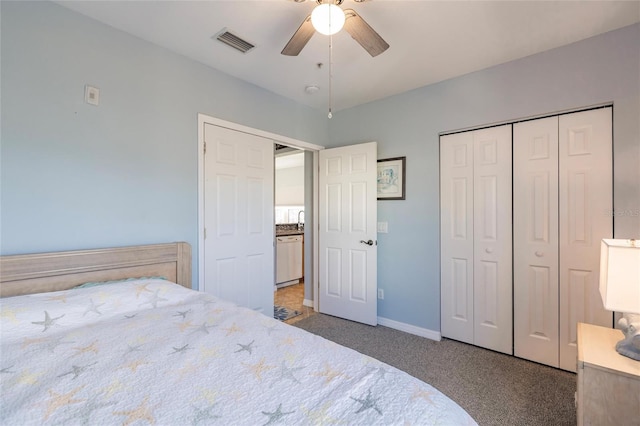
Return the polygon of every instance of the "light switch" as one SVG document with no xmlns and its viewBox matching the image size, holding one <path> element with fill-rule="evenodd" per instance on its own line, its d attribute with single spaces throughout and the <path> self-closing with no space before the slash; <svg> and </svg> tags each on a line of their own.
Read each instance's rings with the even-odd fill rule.
<svg viewBox="0 0 640 426">
<path fill-rule="evenodd" d="M 377 232 L 380 233 L 388 233 L 388 222 L 377 222 Z"/>
</svg>

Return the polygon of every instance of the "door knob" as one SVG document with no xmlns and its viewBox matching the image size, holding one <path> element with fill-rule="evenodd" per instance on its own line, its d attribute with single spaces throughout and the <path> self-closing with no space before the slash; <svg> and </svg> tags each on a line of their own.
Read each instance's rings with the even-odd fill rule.
<svg viewBox="0 0 640 426">
<path fill-rule="evenodd" d="M 373 241 L 371 240 L 366 241 L 362 240 L 361 239 L 360 243 L 366 244 L 370 246 L 374 245 L 373 244 Z"/>
</svg>

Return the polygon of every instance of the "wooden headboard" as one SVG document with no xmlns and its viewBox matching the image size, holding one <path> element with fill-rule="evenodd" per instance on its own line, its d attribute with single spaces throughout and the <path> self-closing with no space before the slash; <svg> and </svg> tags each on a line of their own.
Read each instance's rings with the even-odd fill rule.
<svg viewBox="0 0 640 426">
<path fill-rule="evenodd" d="M 140 277 L 162 276 L 187 288 L 191 288 L 191 246 L 185 242 L 86 250 L 4 256 L 0 257 L 0 297 L 63 290 L 88 282 L 104 281 Z"/>
</svg>

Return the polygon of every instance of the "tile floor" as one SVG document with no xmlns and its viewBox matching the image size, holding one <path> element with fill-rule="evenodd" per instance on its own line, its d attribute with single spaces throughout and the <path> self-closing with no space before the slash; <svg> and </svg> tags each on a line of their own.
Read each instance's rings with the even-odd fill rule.
<svg viewBox="0 0 640 426">
<path fill-rule="evenodd" d="M 277 305 L 283 306 L 287 308 L 299 311 L 303 313 L 284 322 L 291 324 L 315 314 L 314 309 L 303 305 L 304 295 L 304 283 L 301 283 L 277 289 L 274 295 L 274 303 Z"/>
</svg>

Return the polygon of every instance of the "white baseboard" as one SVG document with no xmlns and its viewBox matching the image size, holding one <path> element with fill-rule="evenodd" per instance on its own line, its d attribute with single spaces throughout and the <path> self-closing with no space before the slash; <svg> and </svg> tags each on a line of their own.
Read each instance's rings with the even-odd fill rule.
<svg viewBox="0 0 640 426">
<path fill-rule="evenodd" d="M 276 283 L 275 287 L 277 288 L 277 289 L 286 287 L 299 284 L 300 283 L 299 279 L 293 279 L 295 280 L 285 281 L 287 282 Z"/>
<path fill-rule="evenodd" d="M 411 334 L 437 341 L 441 341 L 441 333 L 433 330 L 427 329 L 385 318 L 381 317 L 377 317 L 378 324 L 384 326 Z"/>
<path fill-rule="evenodd" d="M 305 299 L 303 299 L 303 306 L 305 306 L 313 308 L 313 300 Z"/>
</svg>

